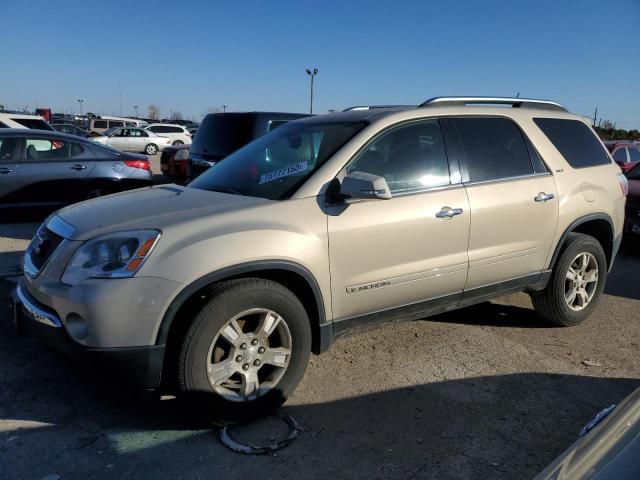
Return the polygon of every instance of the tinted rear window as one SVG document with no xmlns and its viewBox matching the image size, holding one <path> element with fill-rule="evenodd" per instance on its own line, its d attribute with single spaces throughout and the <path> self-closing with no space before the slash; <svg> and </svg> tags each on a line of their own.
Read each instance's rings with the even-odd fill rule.
<svg viewBox="0 0 640 480">
<path fill-rule="evenodd" d="M 454 121 L 459 133 L 466 155 L 466 159 L 469 181 L 484 181 L 502 179 L 533 174 L 534 170 L 528 149 L 520 129 L 512 121 L 502 118 L 456 118 Z"/>
<path fill-rule="evenodd" d="M 194 153 L 222 158 L 227 156 L 253 139 L 254 122 L 252 116 L 246 115 L 220 114 L 211 114 L 205 117 L 199 129 L 191 148 L 191 152 Z"/>
<path fill-rule="evenodd" d="M 576 120 L 545 118 L 534 118 L 534 121 L 556 148 L 573 168 L 583 168 L 609 164 L 611 161 L 605 150 L 593 131 L 586 125 L 582 122 Z"/>
<path fill-rule="evenodd" d="M 107 121 L 101 120 L 94 121 L 93 128 L 107 128 L 108 124 Z"/>
<path fill-rule="evenodd" d="M 53 130 L 53 128 L 46 122 L 44 120 L 36 119 L 12 118 L 12 120 L 27 128 L 31 129 L 48 130 Z"/>
</svg>

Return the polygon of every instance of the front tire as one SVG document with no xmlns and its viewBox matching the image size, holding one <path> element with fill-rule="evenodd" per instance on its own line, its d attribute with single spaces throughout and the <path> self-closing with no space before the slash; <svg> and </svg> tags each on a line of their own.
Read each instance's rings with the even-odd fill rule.
<svg viewBox="0 0 640 480">
<path fill-rule="evenodd" d="M 561 326 L 575 326 L 587 319 L 596 307 L 604 289 L 607 271 L 607 261 L 601 244 L 594 238 L 586 234 L 570 233 L 554 268 L 548 284 L 544 290 L 531 293 L 532 303 L 537 313 L 546 320 Z"/>
<path fill-rule="evenodd" d="M 148 144 L 145 148 L 145 153 L 148 155 L 154 155 L 158 152 L 158 148 L 157 145 L 153 144 Z"/>
<path fill-rule="evenodd" d="M 263 279 L 239 279 L 220 283 L 213 288 L 212 297 L 196 317 L 186 334 L 180 353 L 178 369 L 180 388 L 198 402 L 198 406 L 211 413 L 222 413 L 236 417 L 250 417 L 270 412 L 285 402 L 302 378 L 308 361 L 311 347 L 311 330 L 308 316 L 301 302 L 290 290 L 275 282 Z"/>
</svg>

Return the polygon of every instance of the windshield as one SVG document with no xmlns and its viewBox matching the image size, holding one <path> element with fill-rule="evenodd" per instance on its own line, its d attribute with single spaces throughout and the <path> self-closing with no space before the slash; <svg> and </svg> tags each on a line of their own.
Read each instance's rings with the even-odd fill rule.
<svg viewBox="0 0 640 480">
<path fill-rule="evenodd" d="M 269 199 L 283 199 L 291 195 L 311 174 L 366 125 L 364 122 L 352 123 L 345 122 L 320 124 L 292 122 L 279 128 L 247 145 L 223 160 L 190 183 L 189 187 L 212 191 L 219 191 Z"/>
</svg>

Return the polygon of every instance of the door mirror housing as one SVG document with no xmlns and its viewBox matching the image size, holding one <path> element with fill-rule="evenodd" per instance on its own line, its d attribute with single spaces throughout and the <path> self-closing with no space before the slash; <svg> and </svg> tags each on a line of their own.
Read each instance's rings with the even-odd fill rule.
<svg viewBox="0 0 640 480">
<path fill-rule="evenodd" d="M 345 199 L 391 199 L 392 197 L 389 187 L 384 177 L 361 171 L 354 171 L 345 176 L 342 181 L 340 187 L 340 196 Z"/>
</svg>

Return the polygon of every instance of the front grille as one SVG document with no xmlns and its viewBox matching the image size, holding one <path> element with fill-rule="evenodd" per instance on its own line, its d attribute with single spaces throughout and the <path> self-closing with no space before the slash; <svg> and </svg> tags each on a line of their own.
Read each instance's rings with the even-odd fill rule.
<svg viewBox="0 0 640 480">
<path fill-rule="evenodd" d="M 39 272 L 42 268 L 53 253 L 58 247 L 64 239 L 47 228 L 43 226 L 38 231 L 31 242 L 26 253 L 31 261 L 31 263 Z"/>
</svg>

